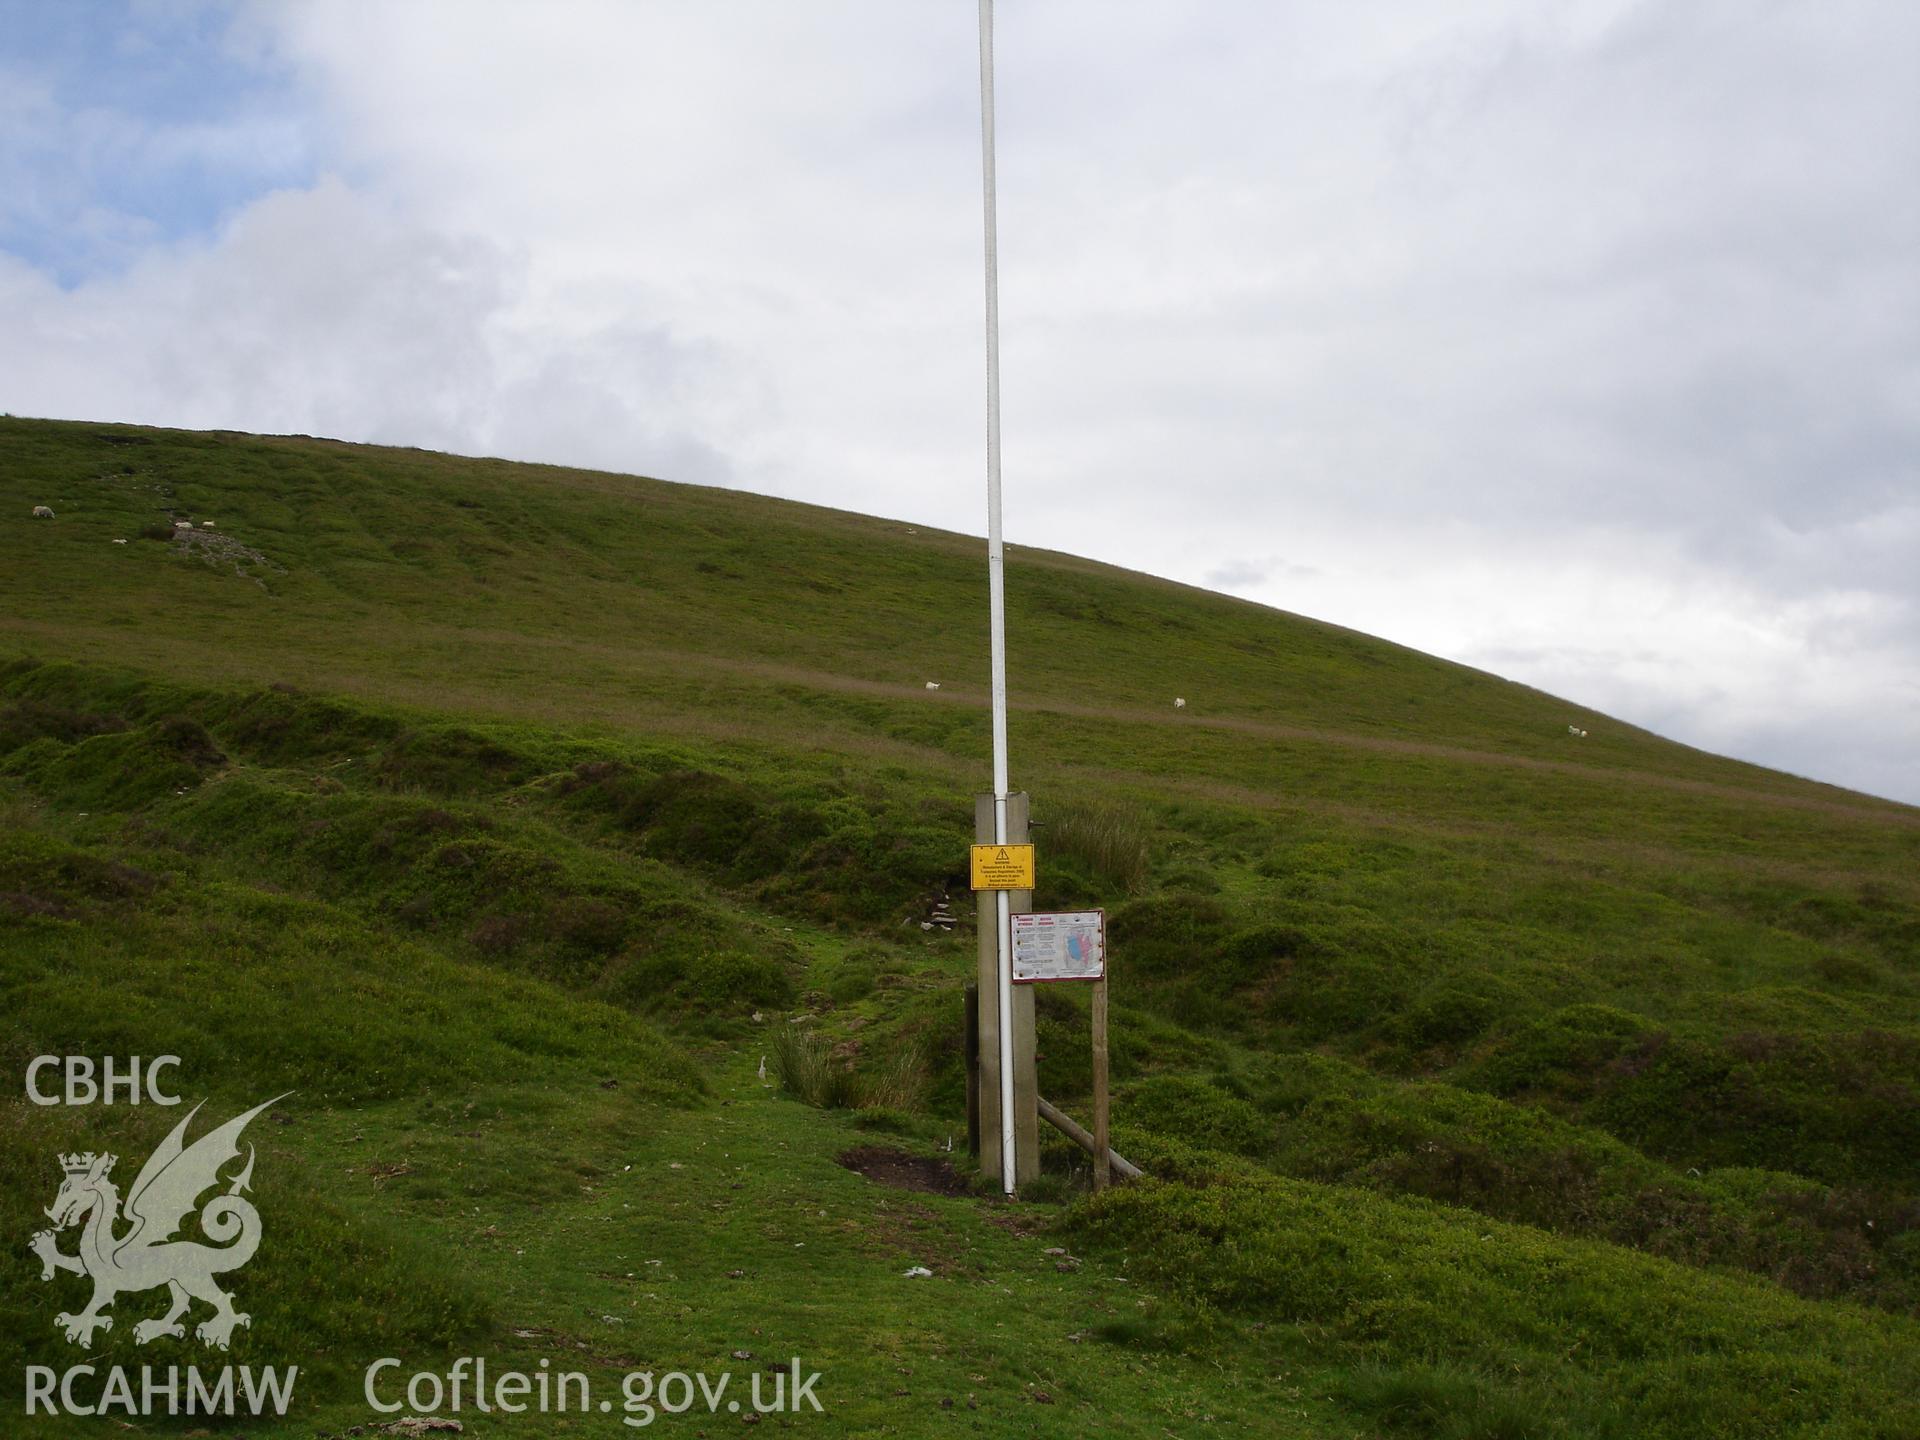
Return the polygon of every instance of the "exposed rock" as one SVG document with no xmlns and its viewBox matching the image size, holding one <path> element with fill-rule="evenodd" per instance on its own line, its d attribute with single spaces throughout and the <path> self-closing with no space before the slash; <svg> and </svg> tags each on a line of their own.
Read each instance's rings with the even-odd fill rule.
<svg viewBox="0 0 1920 1440">
<path fill-rule="evenodd" d="M 242 543 L 227 533 L 193 529 L 190 521 L 176 521 L 173 540 L 183 553 L 191 554 L 213 566 L 231 565 L 234 572 L 265 586 L 259 575 L 251 572 L 248 567 L 255 567 L 284 575 L 284 568 L 273 563 L 261 552 Z"/>
</svg>

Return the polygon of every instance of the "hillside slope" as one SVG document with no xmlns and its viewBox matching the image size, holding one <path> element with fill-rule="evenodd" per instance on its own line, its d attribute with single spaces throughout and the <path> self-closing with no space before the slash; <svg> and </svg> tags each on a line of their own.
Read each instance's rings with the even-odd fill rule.
<svg viewBox="0 0 1920 1440">
<path fill-rule="evenodd" d="M 321 686 L 401 700 L 471 697 L 475 711 L 572 720 L 699 719 L 791 738 L 767 707 L 871 731 L 885 702 L 914 701 L 921 731 L 899 737 L 969 758 L 985 681 L 982 569 L 979 540 L 762 497 L 627 477 L 314 441 L 1 420 L 13 595 L 7 627 L 26 644 L 46 633 L 102 659 L 137 661 L 157 614 L 181 646 L 166 668 L 176 678 L 249 681 L 297 669 Z M 1690 750 L 1498 678 L 1328 625 L 1072 557 L 1013 548 L 1009 564 L 1010 674 L 1024 764 L 1070 759 L 1075 748 L 1039 717 L 1109 722 L 1132 743 L 1105 745 L 1117 762 L 1175 723 L 1231 755 L 1240 739 L 1457 760 L 1511 770 L 1536 760 L 1569 777 L 1657 777 L 1884 811 L 1888 805 Z M 161 545 L 95 553 L 96 546 L 178 518 L 214 521 L 257 584 L 235 585 L 232 565 L 171 566 Z M 36 530 L 21 502 L 53 505 L 59 522 Z M 1590 729 L 1586 743 L 1570 744 L 1568 724 Z M 1186 694 L 1192 713 L 1173 715 L 1173 694 Z"/>
<path fill-rule="evenodd" d="M 639 1359 L 719 1368 L 751 1323 L 734 1272 L 838 1378 L 843 1423 L 872 1433 L 946 1433 L 972 1402 L 1030 1433 L 1160 1433 L 1204 1412 L 1225 1428 L 1310 1435 L 1913 1434 L 1920 1346 L 1920 812 L 1691 750 L 1523 687 L 1341 629 L 1070 557 L 1015 549 L 1008 563 L 1015 770 L 1041 821 L 1042 905 L 1105 904 L 1113 921 L 1120 1124 L 1156 1181 L 1096 1199 L 1067 1149 L 1026 1204 L 897 1196 L 830 1165 L 835 1150 L 883 1141 L 928 1157 L 959 1123 L 958 1004 L 972 938 L 932 920 L 955 883 L 987 751 L 979 541 L 785 502 L 639 479 L 317 441 L 0 419 L 0 978 L 9 1069 L 40 1053 L 181 1053 L 196 1094 L 242 1105 L 290 1088 L 307 1098 L 267 1149 L 287 1245 L 250 1346 L 268 1357 L 320 1346 L 299 1433 L 360 1422 L 356 1368 L 390 1329 L 424 1355 L 576 1348 L 610 1374 Z M 12 1100 L 3 1114 L 7 1213 L 37 1215 L 67 1120 Z M 1042 996 L 1043 1090 L 1071 1107 L 1084 1099 L 1085 1018 L 1074 994 Z M 6 1334 L 33 1364 L 62 1355 L 37 1274 L 16 1246 L 4 1279 Z M 635 1287 L 629 1223 L 679 1235 L 676 1299 Z M 924 1252 L 950 1320 L 908 1319 L 886 1283 Z M 1014 1275 L 1051 1330 L 1028 1345 L 990 1338 Z M 767 1094 L 749 1067 L 771 1049 L 815 1112 Z M 304 1332 L 300 1297 L 334 1266 L 334 1323 Z M 695 1164 L 703 1136 L 725 1131 L 752 1175 Z M 1091 1247 L 1071 1274 L 1038 1256 L 1043 1229 Z M 152 1144 L 152 1115 L 112 1118 L 115 1144 Z M 578 1236 L 539 1270 L 524 1258 L 551 1226 Z M 644 1153 L 703 1173 L 627 1182 Z M 689 1223 L 748 1203 L 785 1224 Z"/>
</svg>

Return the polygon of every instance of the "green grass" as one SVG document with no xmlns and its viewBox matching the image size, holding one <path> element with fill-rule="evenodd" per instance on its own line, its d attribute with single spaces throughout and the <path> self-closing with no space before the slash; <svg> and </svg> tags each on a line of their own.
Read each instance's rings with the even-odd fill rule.
<svg viewBox="0 0 1920 1440">
<path fill-rule="evenodd" d="M 182 1089 L 229 1113 L 289 1089 L 284 1121 L 255 1133 L 270 1249 L 243 1276 L 255 1322 L 235 1356 L 304 1366 L 298 1415 L 254 1434 L 335 1434 L 368 1420 L 357 1371 L 373 1355 L 569 1358 L 608 1378 L 630 1365 L 726 1369 L 733 1349 L 799 1354 L 826 1373 L 832 1431 L 1436 1436 L 1911 1435 L 1920 1302 L 1920 812 L 1689 750 L 1517 685 L 1315 622 L 1064 556 L 1017 550 L 1009 562 L 1016 779 L 1033 793 L 1042 905 L 1109 910 L 1119 1145 L 1157 1178 L 1094 1200 L 1079 1152 L 1049 1139 L 1048 1173 L 1022 1204 L 887 1190 L 833 1163 L 857 1144 L 938 1156 L 964 1128 L 959 992 L 974 966 L 962 861 L 987 752 L 978 542 L 864 517 L 655 481 L 281 438 L 0 420 L 0 1056 L 15 1075 L 38 1053 L 182 1055 Z M 60 1149 L 147 1153 L 167 1112 L 39 1110 L 16 1090 L 0 1108 L 0 1203 L 18 1219 L 49 1203 Z M 72 1359 L 24 1242 L 0 1258 L 0 1373 Z M 1086 995 L 1050 986 L 1037 997 L 1042 1091 L 1072 1109 L 1086 1103 Z M 210 563 L 145 530 L 203 518 L 265 559 Z M 111 1361 L 173 1363 L 191 1351 L 134 1347 L 125 1324 L 102 1339 Z"/>
<path fill-rule="evenodd" d="M 1498 1433 L 1517 1416 L 1534 1416 L 1532 1434 L 1848 1435 L 1902 1437 L 1920 1425 L 1920 1326 L 1788 1297 L 1763 1282 L 1702 1274 L 1605 1246 L 1567 1242 L 1461 1211 L 1189 1163 L 1177 1170 L 1189 1183 L 1144 1182 L 1109 1192 L 1081 1208 L 1074 1231 L 1128 1259 L 1134 1273 L 1206 1307 L 1293 1329 L 1321 1352 L 1432 1377 L 1432 1366 L 1474 1381 L 1444 1407 L 1468 1410 L 1468 1433 Z"/>
</svg>

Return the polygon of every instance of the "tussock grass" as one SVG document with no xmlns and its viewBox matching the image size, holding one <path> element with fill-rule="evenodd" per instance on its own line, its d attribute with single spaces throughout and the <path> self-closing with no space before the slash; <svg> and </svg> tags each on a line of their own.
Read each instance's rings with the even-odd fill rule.
<svg viewBox="0 0 1920 1440">
<path fill-rule="evenodd" d="M 1134 802 L 1111 798 L 1069 800 L 1047 810 L 1043 835 L 1049 863 L 1077 864 L 1084 868 L 1090 878 L 1109 891 L 1123 895 L 1137 894 L 1147 886 L 1150 860 L 1150 820 L 1145 808 Z"/>
<path fill-rule="evenodd" d="M 856 1087 L 859 1108 L 905 1111 L 919 1110 L 927 1088 L 927 1060 L 921 1045 L 909 1041 L 876 1057 L 857 1069 Z"/>
<path fill-rule="evenodd" d="M 775 1028 L 770 1041 L 776 1071 L 783 1088 L 805 1103 L 820 1108 L 846 1108 L 854 1103 L 855 1092 L 852 1068 L 832 1057 L 830 1043 L 822 1035 L 799 1024 L 790 1022 Z"/>
<path fill-rule="evenodd" d="M 790 1022 L 775 1028 L 770 1043 L 776 1072 L 783 1086 L 799 1100 L 817 1107 L 903 1112 L 919 1109 L 928 1084 L 926 1057 L 921 1046 L 909 1040 L 861 1062 L 836 1056 L 829 1038 L 806 1025 Z"/>
</svg>

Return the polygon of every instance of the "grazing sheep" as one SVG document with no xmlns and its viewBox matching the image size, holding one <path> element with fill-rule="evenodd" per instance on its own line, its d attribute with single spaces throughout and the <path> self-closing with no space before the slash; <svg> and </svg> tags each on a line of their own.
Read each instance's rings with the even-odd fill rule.
<svg viewBox="0 0 1920 1440">
<path fill-rule="evenodd" d="M 129 542 L 123 538 L 116 538 L 111 542 L 117 545 L 124 545 Z"/>
<path fill-rule="evenodd" d="M 191 520 L 175 520 L 172 525 L 176 531 L 181 530 L 190 530 L 193 528 Z"/>
<path fill-rule="evenodd" d="M 201 522 L 201 529 L 215 529 L 215 522 L 209 520 Z"/>
<path fill-rule="evenodd" d="M 924 683 L 926 691 L 938 691 L 941 687 L 938 682 L 928 681 Z"/>
<path fill-rule="evenodd" d="M 1175 709 L 1184 709 L 1187 703 L 1183 697 L 1175 697 L 1173 703 Z"/>
<path fill-rule="evenodd" d="M 55 512 L 49 507 L 45 505 L 37 505 L 33 507 L 32 514 L 34 518 L 55 519 Z"/>
</svg>

